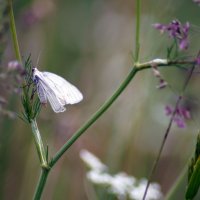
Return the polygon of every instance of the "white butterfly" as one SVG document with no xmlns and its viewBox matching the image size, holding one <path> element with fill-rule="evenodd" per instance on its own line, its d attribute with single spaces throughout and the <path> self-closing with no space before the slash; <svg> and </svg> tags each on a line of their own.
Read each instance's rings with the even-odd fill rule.
<svg viewBox="0 0 200 200">
<path fill-rule="evenodd" d="M 63 78 L 53 73 L 47 72 L 40 72 L 37 68 L 33 68 L 32 71 L 32 76 L 33 80 L 37 87 L 37 93 L 41 103 L 46 104 L 48 100 L 54 112 L 59 113 L 59 112 L 63 112 L 67 109 L 64 106 L 67 104 L 74 104 L 79 102 L 83 99 L 83 95 L 81 93 L 78 89 Z"/>
</svg>

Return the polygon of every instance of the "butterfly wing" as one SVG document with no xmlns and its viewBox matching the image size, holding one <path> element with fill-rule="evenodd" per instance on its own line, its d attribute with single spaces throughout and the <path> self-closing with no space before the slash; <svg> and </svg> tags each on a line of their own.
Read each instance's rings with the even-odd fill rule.
<svg viewBox="0 0 200 200">
<path fill-rule="evenodd" d="M 47 102 L 47 96 L 43 87 L 41 84 L 41 82 L 38 82 L 37 85 L 37 92 L 39 99 L 42 104 L 46 104 Z"/>
<path fill-rule="evenodd" d="M 59 113 L 59 112 L 63 112 L 67 109 L 63 106 L 65 105 L 61 102 L 60 101 L 57 96 L 57 95 L 54 90 L 47 85 L 43 80 L 40 80 L 38 84 L 40 89 L 42 90 L 40 91 L 43 91 L 51 106 L 54 112 Z M 38 95 L 41 100 L 42 98 Z"/>
<path fill-rule="evenodd" d="M 60 101 L 65 105 L 66 104 L 74 104 L 80 102 L 83 98 L 83 96 L 79 90 L 73 85 L 67 81 L 63 78 L 53 73 L 47 72 L 43 72 L 42 74 L 46 81 L 49 86 L 50 87 L 51 87 L 54 92 L 55 90 L 55 93 Z"/>
<path fill-rule="evenodd" d="M 83 97 L 81 93 L 77 88 L 61 77 L 53 73 L 47 72 L 41 72 L 35 68 L 34 67 L 33 74 L 33 79 L 38 81 L 35 81 L 37 85 L 37 92 L 41 103 L 46 103 L 48 98 L 48 100 L 52 108 L 56 113 L 60 112 L 64 112 L 66 109 L 63 105 L 70 104 L 74 104 L 80 102 L 83 98 Z"/>
</svg>

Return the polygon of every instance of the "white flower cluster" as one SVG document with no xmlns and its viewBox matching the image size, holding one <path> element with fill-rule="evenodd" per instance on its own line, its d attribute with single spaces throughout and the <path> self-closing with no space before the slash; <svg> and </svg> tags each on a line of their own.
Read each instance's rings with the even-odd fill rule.
<svg viewBox="0 0 200 200">
<path fill-rule="evenodd" d="M 108 167 L 102 163 L 101 162 L 100 160 L 91 153 L 86 150 L 81 150 L 80 155 L 81 158 L 84 162 L 89 168 L 90 169 L 87 173 L 87 179 L 91 181 L 94 184 L 107 188 L 107 192 L 111 193 L 116 195 L 119 200 L 124 200 L 128 199 L 133 200 L 141 200 L 144 194 L 145 188 L 147 184 L 147 180 L 146 179 L 138 180 L 132 176 L 128 176 L 126 173 L 122 172 L 115 175 L 112 175 L 108 173 Z M 146 198 L 146 200 L 159 200 L 163 199 L 163 197 L 159 184 L 155 183 L 151 183 L 149 187 L 148 192 Z"/>
</svg>

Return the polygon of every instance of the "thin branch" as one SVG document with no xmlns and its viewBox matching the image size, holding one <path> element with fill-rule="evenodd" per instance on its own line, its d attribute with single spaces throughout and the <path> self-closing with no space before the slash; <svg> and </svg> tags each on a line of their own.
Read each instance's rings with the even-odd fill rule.
<svg viewBox="0 0 200 200">
<path fill-rule="evenodd" d="M 139 64 L 140 63 L 135 64 L 135 65 L 132 70 L 124 81 L 119 87 L 113 95 L 100 107 L 98 111 L 94 113 L 90 119 L 77 131 L 73 134 L 71 138 L 66 142 L 56 154 L 53 158 L 49 164 L 50 167 L 53 167 L 55 164 L 65 152 L 92 124 L 108 109 L 121 93 L 122 93 L 129 83 L 131 81 L 138 71 L 144 70 L 152 67 L 152 64 L 156 64 L 157 67 L 167 67 L 177 65 L 179 64 L 182 65 L 194 63 L 194 61 L 169 61 L 165 59 L 154 59 L 154 60 L 147 62 Z"/>
<path fill-rule="evenodd" d="M 84 125 L 76 132 L 73 135 L 63 146 L 57 153 L 50 162 L 49 165 L 52 168 L 59 159 L 68 149 L 88 128 L 107 110 L 113 103 L 124 90 L 136 74 L 138 70 L 134 67 L 133 68 L 126 78 L 119 87 L 109 99 L 98 109 Z"/>
<path fill-rule="evenodd" d="M 48 166 L 48 161 L 46 156 L 46 152 L 44 146 L 41 136 L 40 132 L 37 125 L 36 119 L 32 119 L 30 125 L 31 123 L 32 131 L 33 135 L 35 144 L 38 154 L 39 160 L 40 158 L 40 163 L 42 168 L 48 168 L 46 169 L 50 168 Z"/>
<path fill-rule="evenodd" d="M 149 176 L 147 184 L 145 190 L 143 197 L 143 200 L 147 199 L 146 198 L 147 192 L 151 182 L 152 178 L 152 177 L 154 174 L 158 164 L 159 159 L 160 161 L 161 154 L 163 150 L 164 146 L 169 134 L 172 124 L 174 117 L 176 113 L 176 111 L 182 98 L 182 96 L 179 96 L 177 101 L 176 104 L 175 108 L 170 119 L 170 121 L 167 128 L 165 133 L 164 136 L 162 143 L 157 156 L 155 161 L 153 165 L 153 167 L 150 173 L 150 176 Z"/>
<path fill-rule="evenodd" d="M 41 172 L 40 178 L 37 186 L 35 192 L 33 200 L 40 200 L 43 192 L 46 181 L 48 176 L 49 171 L 50 170 L 46 169 L 43 168 Z"/>
<path fill-rule="evenodd" d="M 177 100 L 176 103 L 174 110 L 172 114 L 167 128 L 165 132 L 164 137 L 159 150 L 158 154 L 154 163 L 148 179 L 148 180 L 143 197 L 143 200 L 145 200 L 148 190 L 149 187 L 153 176 L 157 167 L 159 161 L 165 144 L 168 137 L 169 133 L 171 129 L 172 123 L 174 119 L 176 112 L 182 99 L 182 95 L 180 95 Z M 190 64 L 194 64 L 193 65 L 187 78 L 185 81 L 184 86 L 183 84 L 182 94 L 184 93 L 186 88 L 188 85 L 194 71 L 196 63 L 194 62 L 196 61 L 190 61 Z M 189 64 L 184 62 L 187 62 L 185 61 L 180 61 L 182 62 L 178 64 Z M 169 63 L 166 59 L 165 61 L 168 63 L 174 64 L 173 61 L 169 61 Z M 198 57 L 200 53 L 200 51 L 197 56 Z M 163 59 L 163 64 L 165 64 L 165 63 Z M 160 59 L 155 59 L 158 60 Z"/>
<path fill-rule="evenodd" d="M 141 2 L 142 1 L 138 0 L 136 2 L 136 19 L 135 34 L 135 62 L 137 63 L 139 61 L 140 45 L 140 24 L 141 8 Z"/>
<path fill-rule="evenodd" d="M 13 42 L 15 53 L 17 59 L 21 64 L 22 62 L 22 61 L 19 47 L 17 35 L 15 23 L 14 15 L 13 11 L 12 0 L 8 0 L 9 15 L 10 23 L 10 28 Z"/>
<path fill-rule="evenodd" d="M 181 65 L 192 65 L 190 64 L 194 65 L 195 63 L 195 61 L 193 60 L 171 60 L 156 58 L 158 59 L 154 59 L 150 61 L 142 63 L 138 63 L 136 64 L 136 68 L 138 68 L 138 70 L 142 70 L 147 69 L 152 67 L 152 65 L 154 65 L 158 67 L 176 66 Z M 179 68 L 182 69 L 182 67 Z"/>
</svg>

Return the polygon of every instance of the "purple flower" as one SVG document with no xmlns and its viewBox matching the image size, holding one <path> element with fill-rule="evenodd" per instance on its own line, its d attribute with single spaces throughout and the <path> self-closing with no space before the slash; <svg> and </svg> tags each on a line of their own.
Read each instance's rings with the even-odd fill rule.
<svg viewBox="0 0 200 200">
<path fill-rule="evenodd" d="M 185 119 L 191 119 L 190 111 L 189 110 L 185 108 L 181 108 L 179 111 L 181 116 Z"/>
<path fill-rule="evenodd" d="M 196 64 L 199 65 L 200 65 L 200 56 L 198 56 L 195 61 Z"/>
<path fill-rule="evenodd" d="M 164 79 L 160 79 L 159 82 L 159 83 L 156 87 L 157 89 L 161 89 L 165 88 L 168 84 Z"/>
<path fill-rule="evenodd" d="M 167 105 L 165 107 L 165 114 L 168 116 L 172 114 L 173 112 L 173 110 L 171 106 Z"/>
<path fill-rule="evenodd" d="M 200 0 L 194 0 L 192 1 L 200 6 Z"/>
<path fill-rule="evenodd" d="M 152 65 L 153 75 L 157 78 L 159 79 L 159 83 L 156 87 L 157 89 L 161 89 L 165 88 L 168 84 L 162 77 L 159 70 L 158 69 L 156 65 Z"/>
<path fill-rule="evenodd" d="M 25 75 L 25 71 L 23 67 L 22 66 L 18 61 L 15 60 L 13 61 L 8 62 L 8 66 L 7 67 L 8 71 L 15 71 L 19 74 L 21 75 L 19 76 L 24 76 Z"/>
<path fill-rule="evenodd" d="M 21 64 L 17 61 L 16 60 L 8 62 L 8 69 L 9 71 L 13 71 L 16 70 L 21 69 Z"/>
<path fill-rule="evenodd" d="M 155 64 L 155 66 L 152 65 L 153 75 L 158 78 L 162 77 L 161 76 L 160 72 Z"/>
<path fill-rule="evenodd" d="M 1 93 L 2 93 L 0 96 L 0 118 L 1 116 L 2 115 L 7 116 L 11 118 L 16 118 L 16 114 L 12 111 L 9 108 L 9 97 L 15 93 L 20 94 L 21 89 L 20 87 L 24 81 L 25 70 L 22 64 L 15 60 L 11 61 L 9 61 L 5 67 L 2 67 L 2 69 L 0 73 L 0 79 Z"/>
<path fill-rule="evenodd" d="M 161 33 L 167 32 L 169 35 L 169 37 L 171 37 L 177 40 L 179 45 L 180 50 L 186 50 L 188 47 L 189 46 L 188 35 L 190 27 L 190 26 L 189 22 L 186 22 L 186 23 L 182 25 L 178 20 L 174 20 L 169 24 L 165 25 L 163 24 L 157 23 L 153 25 L 156 29 L 160 30 Z"/>
<path fill-rule="evenodd" d="M 186 124 L 184 120 L 180 118 L 176 118 L 175 116 L 174 121 L 177 125 L 179 128 L 185 128 L 186 126 Z"/>
<path fill-rule="evenodd" d="M 185 128 L 186 126 L 186 122 L 185 122 L 186 120 L 191 119 L 191 117 L 189 109 L 182 107 L 178 107 L 176 110 L 176 112 L 173 120 L 177 125 L 180 128 Z M 168 116 L 172 116 L 174 112 L 174 108 L 168 105 L 166 106 L 165 107 L 165 114 Z"/>
</svg>

